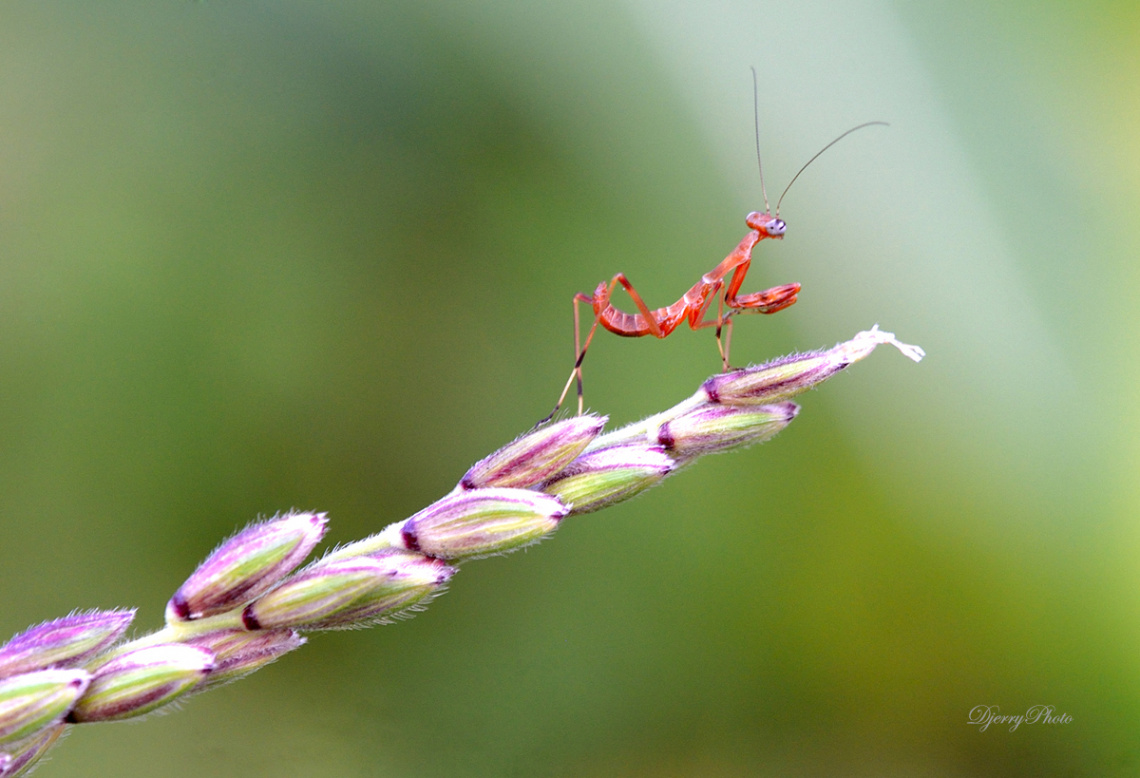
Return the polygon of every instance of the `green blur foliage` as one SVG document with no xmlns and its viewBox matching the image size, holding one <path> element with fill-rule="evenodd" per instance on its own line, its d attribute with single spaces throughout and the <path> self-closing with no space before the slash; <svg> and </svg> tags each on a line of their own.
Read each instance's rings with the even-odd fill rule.
<svg viewBox="0 0 1140 778">
<path fill-rule="evenodd" d="M 741 317 L 732 344 L 737 363 L 839 342 L 877 322 L 930 354 L 918 367 L 885 349 L 802 400 L 800 418 L 768 445 L 699 463 L 633 502 L 570 522 L 539 548 L 464 566 L 447 595 L 409 623 L 313 638 L 307 647 L 253 676 L 137 726 L 78 727 L 37 775 L 318 775 L 341 776 L 1137 775 L 1140 771 L 1140 610 L 1137 373 L 1140 168 L 1140 13 L 1134 3 L 470 3 L 4 2 L 0 11 L 0 634 L 81 608 L 139 606 L 139 630 L 159 627 L 164 601 L 217 542 L 250 519 L 294 507 L 330 512 L 329 544 L 349 542 L 407 516 L 447 492 L 469 465 L 546 415 L 572 364 L 570 297 L 623 270 L 653 306 L 670 304 L 739 241 L 746 211 L 763 208 L 755 170 L 750 64 L 761 73 L 760 140 L 770 195 L 833 136 L 867 119 L 892 123 L 855 134 L 814 163 L 783 202 L 788 238 L 761 244 L 745 292 L 799 280 L 800 303 L 774 317 Z M 586 364 L 587 404 L 621 424 L 683 400 L 719 363 L 710 332 L 680 331 L 664 342 L 598 336 Z M 981 704 L 1012 714 L 1049 704 L 1072 722 L 978 729 L 967 718 Z"/>
</svg>

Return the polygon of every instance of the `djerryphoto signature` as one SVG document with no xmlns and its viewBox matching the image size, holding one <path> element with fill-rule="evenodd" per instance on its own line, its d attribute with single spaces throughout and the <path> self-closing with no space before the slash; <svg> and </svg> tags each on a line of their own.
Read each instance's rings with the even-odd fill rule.
<svg viewBox="0 0 1140 778">
<path fill-rule="evenodd" d="M 1025 713 L 1017 714 L 1002 714 L 998 705 L 980 705 L 970 709 L 968 723 L 979 727 L 980 732 L 986 731 L 991 724 L 1000 725 L 1007 725 L 1010 732 L 1016 731 L 1021 724 L 1067 724 L 1073 721 L 1072 716 L 1066 713 L 1057 713 L 1055 707 L 1050 705 L 1036 705 L 1029 708 Z"/>
</svg>

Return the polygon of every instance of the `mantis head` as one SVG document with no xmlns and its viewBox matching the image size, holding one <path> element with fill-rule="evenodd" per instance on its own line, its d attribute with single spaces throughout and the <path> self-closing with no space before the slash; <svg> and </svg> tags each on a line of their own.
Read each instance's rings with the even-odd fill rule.
<svg viewBox="0 0 1140 778">
<path fill-rule="evenodd" d="M 781 239 L 786 231 L 786 222 L 768 212 L 763 213 L 757 212 L 750 212 L 746 218 L 746 223 L 748 227 L 761 233 L 761 237 L 768 237 Z"/>
</svg>

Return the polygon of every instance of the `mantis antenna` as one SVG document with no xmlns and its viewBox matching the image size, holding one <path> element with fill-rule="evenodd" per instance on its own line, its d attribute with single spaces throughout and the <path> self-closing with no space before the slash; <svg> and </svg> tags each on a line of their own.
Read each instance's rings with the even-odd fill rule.
<svg viewBox="0 0 1140 778">
<path fill-rule="evenodd" d="M 791 186 L 805 169 L 821 155 L 827 150 L 845 137 L 863 128 L 874 125 L 890 126 L 887 122 L 879 121 L 871 121 L 856 126 L 843 133 L 826 145 L 818 152 L 808 160 L 793 177 L 778 200 L 776 214 L 778 216 L 782 200 Z M 765 203 L 767 208 L 767 200 L 765 196 Z"/>
<path fill-rule="evenodd" d="M 760 147 L 759 121 L 758 98 L 758 77 L 757 72 L 754 66 L 750 66 L 753 78 L 754 94 L 754 115 L 755 135 L 756 151 L 760 181 L 761 183 L 762 193 L 765 203 L 766 212 L 771 212 L 765 188 L 762 166 Z"/>
</svg>

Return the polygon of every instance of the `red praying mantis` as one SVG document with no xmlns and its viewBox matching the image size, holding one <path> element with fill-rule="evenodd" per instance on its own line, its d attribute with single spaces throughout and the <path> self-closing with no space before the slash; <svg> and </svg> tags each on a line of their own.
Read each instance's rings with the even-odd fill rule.
<svg viewBox="0 0 1140 778">
<path fill-rule="evenodd" d="M 778 200 L 775 215 L 771 210 L 764 186 L 759 146 L 758 97 L 756 101 L 756 132 L 757 154 L 765 212 L 751 212 L 745 217 L 749 232 L 735 249 L 715 268 L 702 276 L 676 303 L 652 311 L 623 273 L 618 273 L 608 282 L 599 283 L 593 295 L 578 293 L 573 297 L 576 359 L 574 367 L 554 409 L 540 424 L 550 420 L 560 409 L 572 384 L 577 379 L 579 416 L 583 412 L 582 363 L 599 324 L 614 334 L 625 337 L 653 336 L 659 339 L 667 337 L 685 321 L 693 331 L 715 326 L 717 345 L 725 372 L 730 372 L 729 353 L 734 315 L 742 313 L 772 314 L 794 304 L 801 287 L 798 283 L 781 285 L 760 292 L 738 295 L 750 267 L 753 249 L 759 241 L 770 238 L 782 239 L 788 226 L 779 216 L 782 199 L 800 174 L 825 151 L 851 133 L 871 125 L 887 125 L 880 121 L 868 122 L 849 129 L 834 139 L 808 160 L 792 178 Z M 638 313 L 631 313 L 615 308 L 610 300 L 618 284 L 624 288 L 637 308 Z M 592 305 L 594 320 L 583 345 L 580 339 L 579 302 Z M 705 318 L 714 299 L 718 301 L 716 318 Z M 755 98 L 756 74 L 753 68 Z"/>
</svg>

